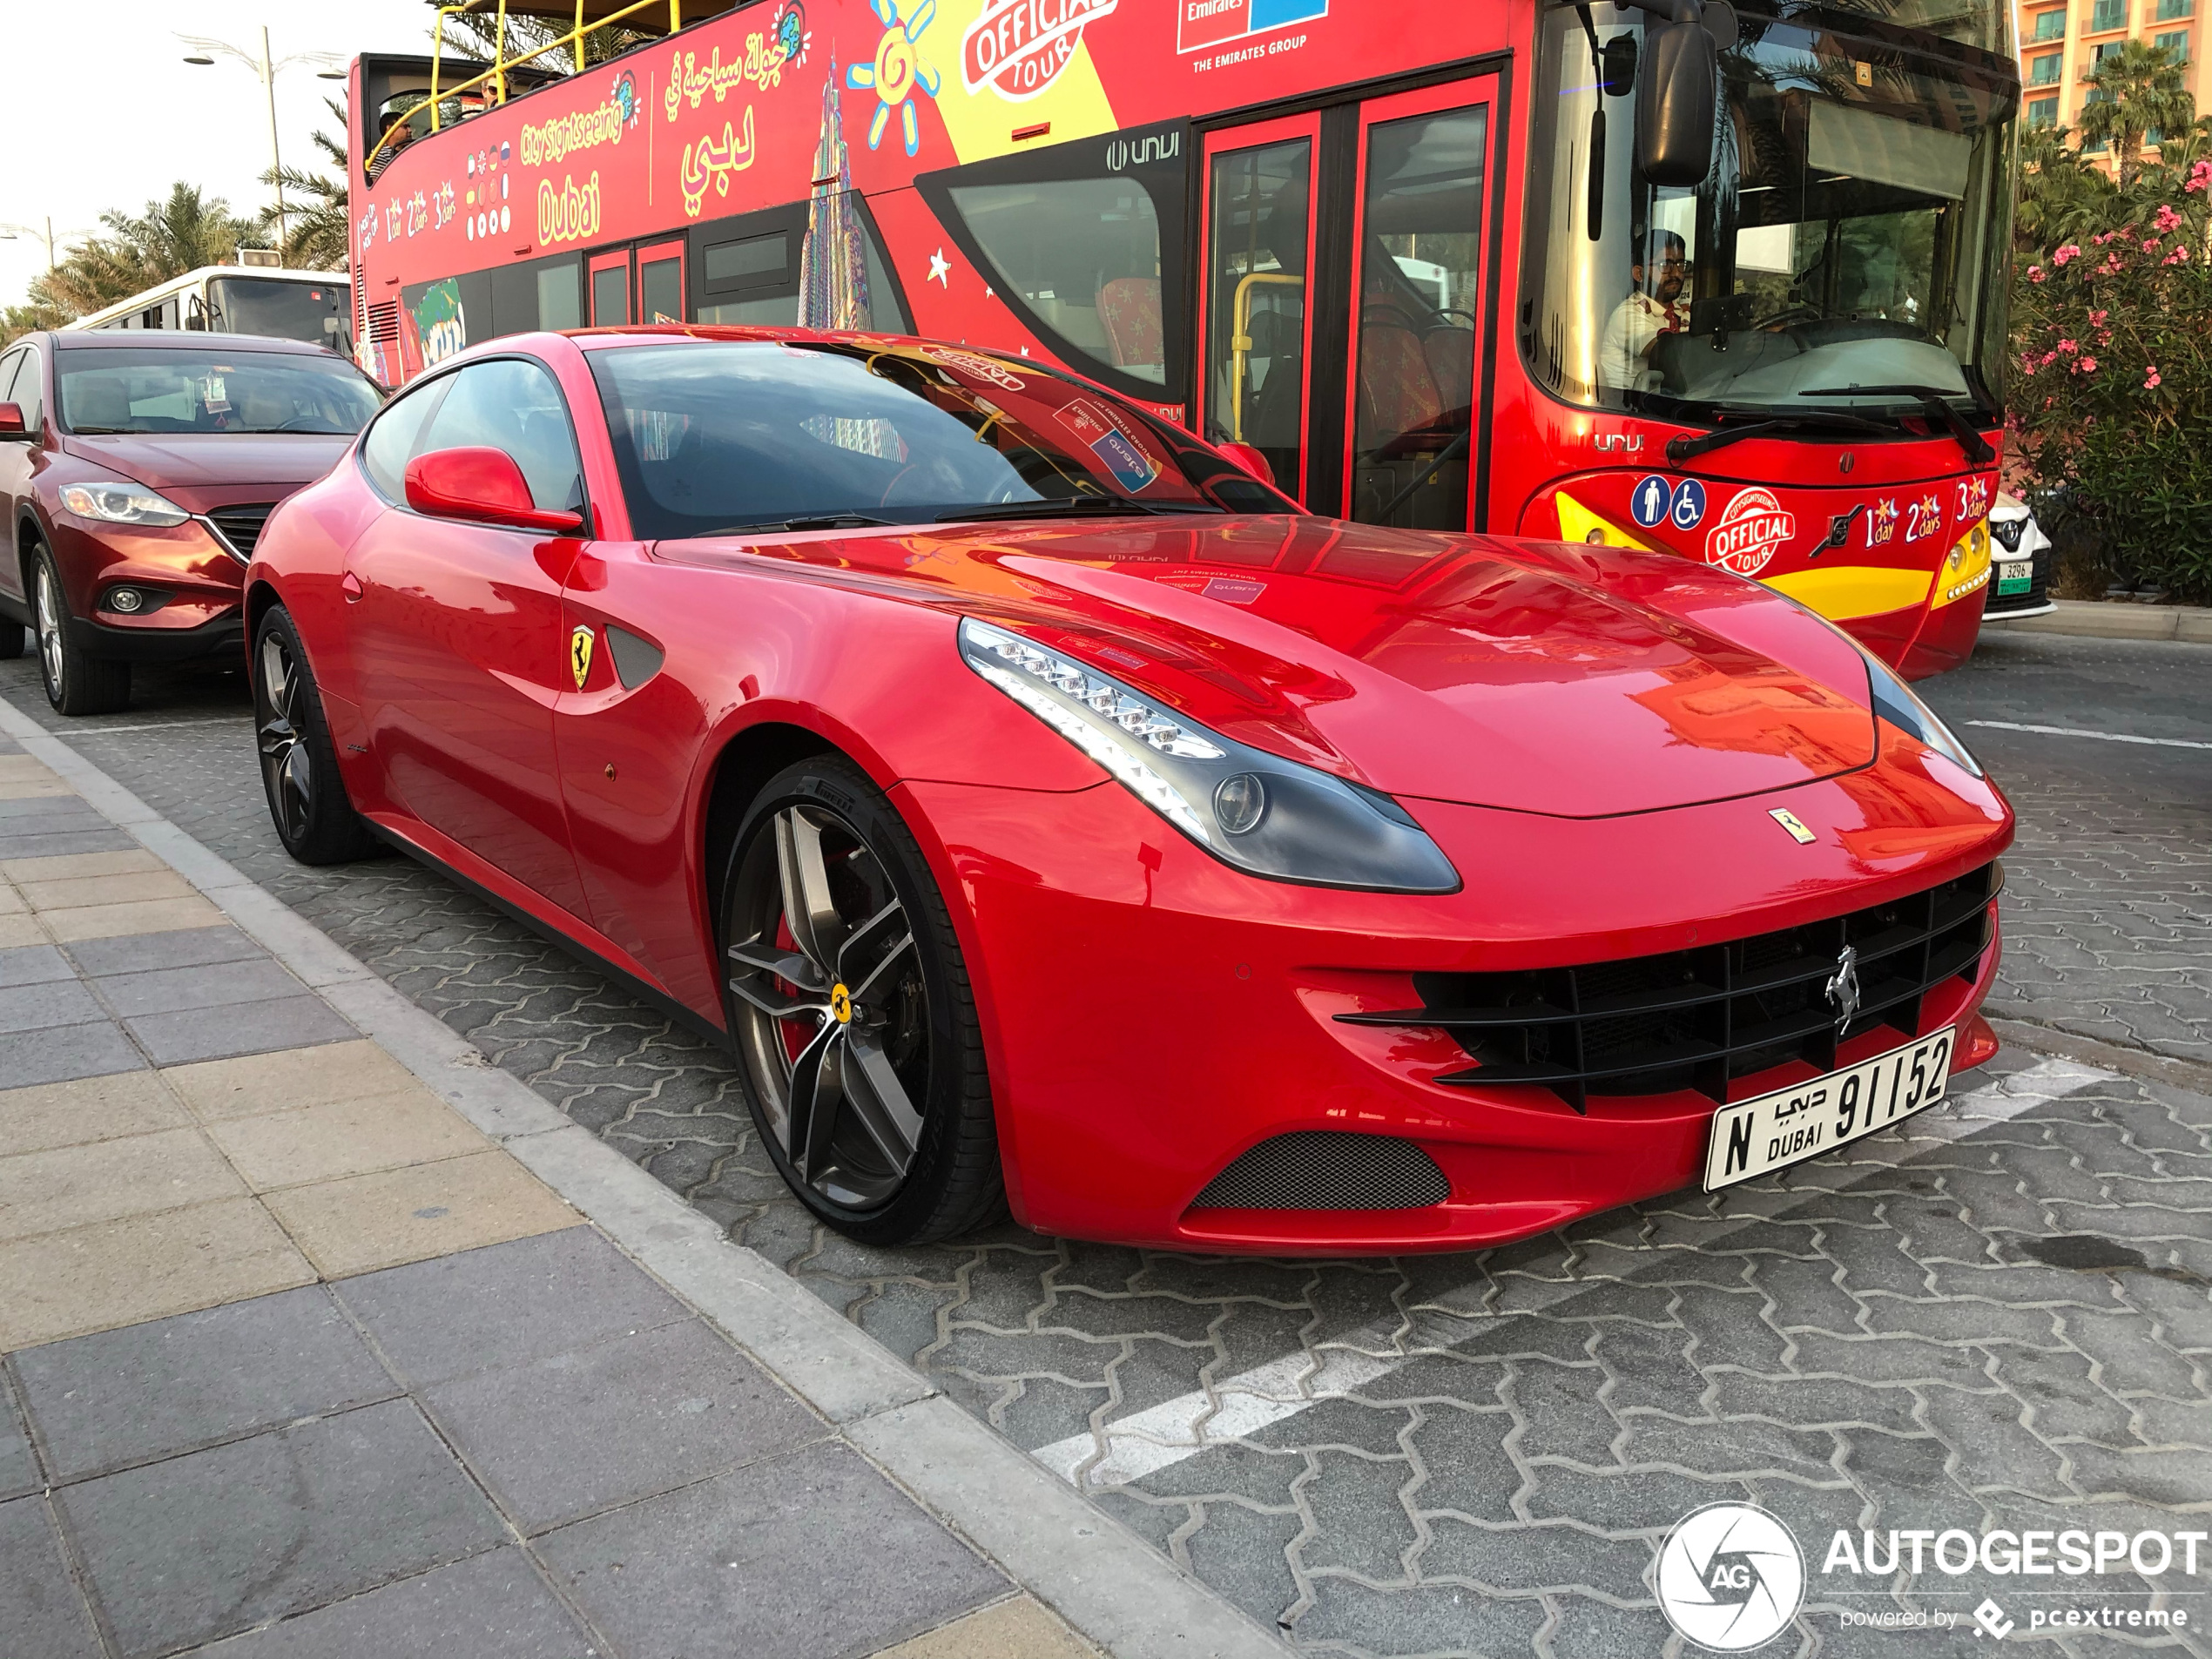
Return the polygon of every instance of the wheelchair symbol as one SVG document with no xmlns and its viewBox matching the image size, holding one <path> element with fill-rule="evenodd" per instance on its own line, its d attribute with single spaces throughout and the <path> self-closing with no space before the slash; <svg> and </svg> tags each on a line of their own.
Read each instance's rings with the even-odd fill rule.
<svg viewBox="0 0 2212 1659">
<path fill-rule="evenodd" d="M 1672 499 L 1670 516 L 1672 523 L 1678 529 L 1687 530 L 1696 528 L 1704 516 L 1707 502 L 1704 487 L 1696 479 L 1684 479 L 1676 487 Z"/>
</svg>

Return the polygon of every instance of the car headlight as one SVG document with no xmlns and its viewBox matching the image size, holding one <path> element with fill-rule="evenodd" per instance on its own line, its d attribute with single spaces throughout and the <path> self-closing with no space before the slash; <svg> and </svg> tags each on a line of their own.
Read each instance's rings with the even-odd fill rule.
<svg viewBox="0 0 2212 1659">
<path fill-rule="evenodd" d="M 1449 861 L 1413 819 L 1389 796 L 1207 731 L 1097 671 L 994 625 L 963 618 L 959 633 L 961 653 L 974 671 L 1074 744 L 1181 833 L 1222 861 L 1256 876 L 1319 886 L 1410 893 L 1455 892 L 1461 883 Z"/>
<path fill-rule="evenodd" d="M 64 508 L 76 516 L 91 520 L 150 527 L 172 527 L 184 523 L 192 516 L 161 496 L 140 485 L 117 481 L 64 484 L 58 492 Z"/>
<path fill-rule="evenodd" d="M 1983 769 L 1967 748 L 1893 671 L 1860 646 L 1869 675 L 1873 711 L 1978 778 L 1985 776 Z"/>
</svg>

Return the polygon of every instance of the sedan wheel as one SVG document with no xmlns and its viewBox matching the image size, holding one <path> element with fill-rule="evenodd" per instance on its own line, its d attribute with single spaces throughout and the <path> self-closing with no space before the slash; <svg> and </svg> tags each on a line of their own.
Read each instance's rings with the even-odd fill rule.
<svg viewBox="0 0 2212 1659">
<path fill-rule="evenodd" d="M 784 1176 L 818 1216 L 871 1244 L 914 1244 L 967 1230 L 997 1215 L 1001 1201 L 995 1142 L 971 996 L 942 900 L 896 810 L 866 779 L 840 762 L 820 760 L 792 769 L 763 792 L 741 833 L 726 891 L 727 1008 L 754 1097 L 756 1119 Z"/>
</svg>

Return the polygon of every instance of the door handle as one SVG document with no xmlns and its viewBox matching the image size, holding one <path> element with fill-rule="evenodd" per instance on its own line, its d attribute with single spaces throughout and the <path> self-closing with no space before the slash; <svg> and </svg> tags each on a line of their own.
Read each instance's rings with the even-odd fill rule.
<svg viewBox="0 0 2212 1659">
<path fill-rule="evenodd" d="M 349 570 L 341 577 L 341 589 L 347 604 L 358 604 L 363 597 L 363 586 L 358 577 Z"/>
</svg>

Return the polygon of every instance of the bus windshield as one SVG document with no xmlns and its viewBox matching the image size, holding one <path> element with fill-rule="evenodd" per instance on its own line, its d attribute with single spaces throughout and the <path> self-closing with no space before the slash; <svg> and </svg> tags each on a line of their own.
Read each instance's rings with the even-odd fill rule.
<svg viewBox="0 0 2212 1659">
<path fill-rule="evenodd" d="M 593 349 L 589 359 L 602 395 L 635 533 L 645 539 L 677 539 L 763 529 L 845 528 L 860 523 L 909 524 L 943 519 L 1123 512 L 1296 512 L 1295 505 L 1185 435 L 1114 398 L 1027 361 L 936 345 L 878 347 L 822 341 L 729 340 Z"/>
<path fill-rule="evenodd" d="M 2008 131 L 2019 90 L 2003 7 L 1975 3 L 1955 17 L 1919 18 L 1921 4 L 1872 10 L 1784 6 L 1778 14 L 1746 0 L 1722 64 L 1723 100 L 1712 172 L 1695 189 L 1655 188 L 1635 171 L 1635 75 L 1646 14 L 1604 4 L 1554 6 L 1544 12 L 1534 167 L 1551 187 L 1535 186 L 1524 287 L 1524 350 L 1535 377 L 1570 401 L 1703 424 L 1726 414 L 1920 414 L 1932 396 L 1993 419 L 2001 395 Z"/>
<path fill-rule="evenodd" d="M 78 434 L 354 434 L 379 407 L 380 394 L 374 383 L 345 360 L 314 353 L 117 347 L 68 350 L 57 354 L 58 415 L 66 429 Z"/>
<path fill-rule="evenodd" d="M 350 288 L 342 276 L 315 283 L 245 277 L 222 277 L 209 281 L 212 328 L 223 332 L 289 339 L 327 344 L 335 341 L 350 311 Z M 328 320 L 336 320 L 338 329 L 326 327 Z"/>
</svg>

